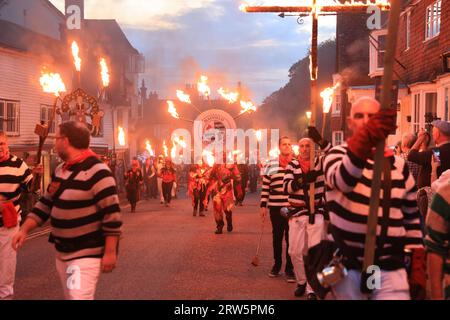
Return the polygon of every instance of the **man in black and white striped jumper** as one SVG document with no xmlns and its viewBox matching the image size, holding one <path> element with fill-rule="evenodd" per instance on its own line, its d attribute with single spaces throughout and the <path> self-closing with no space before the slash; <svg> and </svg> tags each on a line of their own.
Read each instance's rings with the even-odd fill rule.
<svg viewBox="0 0 450 320">
<path fill-rule="evenodd" d="M 0 130 L 0 300 L 13 299 L 13 289 L 15 277 L 17 255 L 10 245 L 14 234 L 18 231 L 21 210 L 19 202 L 21 194 L 31 186 L 33 176 L 31 171 L 23 160 L 14 155 L 10 154 L 8 140 L 6 134 Z"/>
<path fill-rule="evenodd" d="M 303 296 L 306 291 L 308 300 L 315 300 L 316 296 L 313 290 L 307 282 L 303 257 L 309 247 L 316 245 L 322 241 L 325 232 L 324 191 L 325 186 L 322 165 L 323 156 L 315 157 L 314 170 L 310 170 L 310 149 L 313 145 L 313 141 L 308 138 L 304 138 L 299 141 L 299 156 L 288 165 L 284 179 L 284 185 L 285 193 L 289 195 L 288 199 L 291 209 L 294 213 L 289 220 L 289 227 L 290 231 L 289 240 L 290 246 L 289 251 L 294 267 L 297 283 L 297 287 L 294 293 L 297 297 Z M 311 214 L 309 202 L 310 186 L 314 182 L 314 212 Z M 324 153 L 332 146 L 327 142 L 320 138 L 320 145 Z M 314 132 L 316 136 L 319 135 L 315 128 L 309 127 L 309 136 L 312 136 L 311 132 Z"/>
<path fill-rule="evenodd" d="M 105 164 L 89 149 L 90 132 L 83 123 L 71 121 L 60 125 L 56 136 L 55 149 L 60 157 L 64 162 L 56 168 L 49 186 L 45 194 L 31 211 L 21 229 L 13 238 L 13 247 L 17 250 L 23 243 L 28 233 L 37 227 L 43 225 L 49 218 L 51 225 L 50 242 L 54 243 L 56 251 L 56 268 L 63 286 L 65 298 L 73 300 L 88 300 L 94 298 L 97 283 L 101 272 L 111 272 L 115 267 L 117 260 L 117 252 L 122 223 L 120 215 L 119 201 L 115 181 L 109 167 Z"/>
<path fill-rule="evenodd" d="M 288 205 L 287 196 L 284 192 L 283 185 L 283 181 L 286 167 L 292 158 L 292 148 L 290 139 L 284 135 L 279 141 L 280 156 L 276 159 L 271 159 L 266 165 L 263 170 L 261 201 L 260 203 L 261 211 L 261 217 L 265 218 L 268 207 L 270 211 L 270 217 L 272 225 L 273 247 L 274 265 L 269 273 L 269 277 L 279 277 L 282 264 L 282 248 L 283 236 L 285 237 L 286 247 L 286 258 L 285 273 L 288 282 L 295 282 L 295 277 L 292 264 L 291 259 L 288 253 L 289 245 L 289 227 L 286 219 L 280 213 L 280 209 Z"/>
<path fill-rule="evenodd" d="M 348 125 L 353 134 L 344 145 L 333 147 L 326 156 L 324 162 L 325 177 L 327 185 L 327 198 L 331 224 L 333 229 L 333 236 L 341 238 L 336 243 L 343 245 L 344 258 L 343 262 L 348 270 L 348 276 L 339 282 L 333 289 L 337 299 L 392 299 L 397 300 L 410 298 L 407 276 L 404 260 L 404 248 L 422 248 L 423 235 L 416 200 L 417 187 L 405 161 L 400 157 L 395 156 L 391 150 L 386 149 L 385 156 L 390 166 L 392 183 L 387 234 L 383 246 L 379 248 L 383 209 L 383 195 L 381 199 L 378 214 L 377 243 L 375 253 L 376 258 L 374 265 L 378 267 L 381 286 L 372 286 L 373 291 L 369 294 L 361 293 L 360 286 L 370 198 L 374 164 L 373 159 L 374 148 L 378 142 L 385 140 L 390 132 L 396 129 L 395 110 L 380 110 L 380 104 L 374 98 L 362 97 L 353 104 L 348 120 Z"/>
</svg>

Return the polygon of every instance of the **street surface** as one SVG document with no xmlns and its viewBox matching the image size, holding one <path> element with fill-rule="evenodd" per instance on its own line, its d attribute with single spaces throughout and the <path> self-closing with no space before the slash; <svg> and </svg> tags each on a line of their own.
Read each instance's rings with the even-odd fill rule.
<svg viewBox="0 0 450 320">
<path fill-rule="evenodd" d="M 119 299 L 142 300 L 152 299 L 182 300 L 263 299 L 296 299 L 293 294 L 296 284 L 287 282 L 284 276 L 272 279 L 267 276 L 273 263 L 271 227 L 270 220 L 266 219 L 258 267 L 251 266 L 251 262 L 255 254 L 261 228 L 261 221 L 259 215 L 259 194 L 247 195 L 243 207 L 236 207 L 233 212 L 234 232 L 228 233 L 224 227 L 224 235 L 214 235 L 215 225 L 211 205 L 206 217 L 193 217 L 190 201 L 184 197 L 173 201 L 170 208 L 166 208 L 157 200 L 141 201 L 137 207 L 137 212 L 132 214 L 128 205 L 122 206 L 123 220 L 123 238 L 120 243 L 120 250 L 118 266 L 112 274 L 102 274 L 98 285 L 96 299 Z M 48 233 L 29 239 L 19 253 L 17 267 L 15 291 L 15 299 L 63 299 L 61 287 L 55 268 L 53 247 L 48 241 Z"/>
</svg>

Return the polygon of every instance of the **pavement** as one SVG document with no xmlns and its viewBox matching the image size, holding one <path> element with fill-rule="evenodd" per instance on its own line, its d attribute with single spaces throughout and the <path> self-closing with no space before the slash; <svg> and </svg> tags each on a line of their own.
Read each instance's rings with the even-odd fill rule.
<svg viewBox="0 0 450 320">
<path fill-rule="evenodd" d="M 251 262 L 255 255 L 262 224 L 259 215 L 259 194 L 252 194 L 247 196 L 243 207 L 238 207 L 233 210 L 234 232 L 215 235 L 215 224 L 212 211 L 208 211 L 206 217 L 193 217 L 190 199 L 175 199 L 169 208 L 164 207 L 158 200 L 139 201 L 136 213 L 130 213 L 130 207 L 122 200 L 122 208 L 124 225 L 117 268 L 110 274 L 102 274 L 97 289 L 96 299 L 156 300 L 288 300 L 297 299 L 293 294 L 296 284 L 287 282 L 284 276 L 273 278 L 267 277 L 273 263 L 271 227 L 270 221 L 265 220 L 258 266 L 253 266 Z M 15 290 L 15 299 L 22 300 L 42 299 L 47 300 L 63 299 L 61 285 L 57 276 L 54 261 L 54 249 L 48 242 L 48 233 L 41 233 L 30 237 L 18 254 Z"/>
</svg>

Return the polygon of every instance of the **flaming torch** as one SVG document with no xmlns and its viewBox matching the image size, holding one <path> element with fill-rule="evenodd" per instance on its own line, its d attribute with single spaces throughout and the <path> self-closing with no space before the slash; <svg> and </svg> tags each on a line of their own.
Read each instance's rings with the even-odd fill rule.
<svg viewBox="0 0 450 320">
<path fill-rule="evenodd" d="M 176 90 L 176 92 L 178 99 L 182 102 L 192 105 L 197 111 L 197 112 L 201 113 L 201 112 L 192 102 L 189 95 L 184 92 L 185 91 L 180 90 Z"/>
<path fill-rule="evenodd" d="M 207 163 L 209 167 L 213 167 L 215 163 L 215 158 L 212 152 L 207 150 L 203 150 L 202 155 L 204 157 L 206 157 L 206 163 Z"/>
<path fill-rule="evenodd" d="M 221 87 L 218 91 L 219 94 L 231 104 L 237 102 L 237 101 L 239 97 L 239 93 L 237 92 L 229 92 Z"/>
<path fill-rule="evenodd" d="M 125 144 L 125 134 L 124 130 L 120 125 L 118 128 L 118 141 L 120 146 L 125 146 L 126 142 Z"/>
<path fill-rule="evenodd" d="M 210 87 L 207 84 L 208 77 L 202 75 L 199 82 L 197 84 L 197 89 L 199 93 L 209 98 L 209 97 L 211 93 Z"/>
<path fill-rule="evenodd" d="M 81 68 L 81 63 L 82 61 L 79 55 L 80 50 L 78 45 L 76 41 L 73 41 L 71 47 L 74 63 L 76 70 L 78 73 L 78 86 L 81 86 L 81 74 L 80 76 Z"/>
<path fill-rule="evenodd" d="M 146 149 L 150 156 L 153 157 L 155 156 L 155 154 L 149 141 L 150 140 L 146 140 Z"/>
<path fill-rule="evenodd" d="M 40 83 L 44 92 L 47 93 L 51 93 L 55 95 L 55 98 L 52 110 L 52 113 L 48 120 L 46 124 L 37 124 L 35 128 L 35 132 L 39 137 L 39 142 L 37 154 L 36 159 L 36 165 L 39 165 L 41 162 L 42 151 L 45 141 L 48 136 L 51 125 L 52 127 L 55 116 L 58 99 L 60 99 L 60 92 L 65 92 L 66 90 L 65 85 L 59 73 L 43 73 L 40 78 Z M 39 190 L 41 183 L 41 175 L 37 174 L 33 182 L 31 189 L 33 191 Z"/>
<path fill-rule="evenodd" d="M 101 57 L 100 62 L 101 70 L 101 74 L 103 86 L 105 88 L 109 86 L 110 80 L 109 70 L 105 59 Z"/>
<path fill-rule="evenodd" d="M 173 118 L 180 119 L 179 115 L 177 111 L 173 102 L 168 100 L 167 102 L 168 106 L 168 111 L 169 113 Z"/>
<path fill-rule="evenodd" d="M 325 127 L 326 117 L 329 112 L 330 111 L 333 100 L 333 95 L 335 91 L 339 86 L 339 81 L 335 86 L 324 89 L 320 94 L 320 95 L 323 100 L 323 111 L 322 138 L 324 135 Z"/>
</svg>

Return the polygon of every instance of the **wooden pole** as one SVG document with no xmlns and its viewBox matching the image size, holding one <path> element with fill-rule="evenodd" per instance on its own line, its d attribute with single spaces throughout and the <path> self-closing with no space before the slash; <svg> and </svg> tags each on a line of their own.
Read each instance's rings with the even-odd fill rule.
<svg viewBox="0 0 450 320">
<path fill-rule="evenodd" d="M 317 108 L 317 102 L 318 90 L 317 86 L 318 68 L 318 19 L 315 10 L 313 10 L 311 16 L 312 14 L 312 36 L 310 64 L 311 82 L 311 93 L 310 99 L 311 113 L 310 126 L 315 126 L 316 122 Z M 310 222 L 313 222 L 313 216 L 315 212 L 315 187 L 314 183 L 310 183 L 310 193 L 309 197 L 310 207 L 310 213 L 311 217 Z M 310 152 L 310 170 L 314 170 L 315 166 L 315 147 L 314 143 L 311 143 Z M 313 0 L 313 7 L 315 7 L 317 0 Z"/>
<path fill-rule="evenodd" d="M 369 213 L 367 227 L 367 232 L 365 242 L 365 246 L 363 266 L 363 271 L 367 271 L 367 268 L 374 264 L 375 253 L 376 235 L 381 184 L 381 175 L 385 159 L 384 158 L 385 141 L 381 141 L 376 147 L 376 151 L 374 159 L 374 166 L 372 182 Z M 395 53 L 397 41 L 400 11 L 400 0 L 391 0 L 391 10 L 389 16 L 387 43 L 384 60 L 384 71 L 382 83 L 381 108 L 385 109 L 390 108 L 391 102 L 391 90 L 393 79 L 393 72 Z"/>
</svg>

